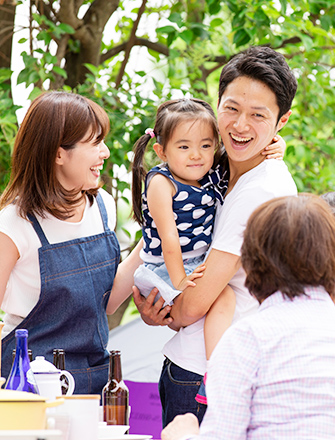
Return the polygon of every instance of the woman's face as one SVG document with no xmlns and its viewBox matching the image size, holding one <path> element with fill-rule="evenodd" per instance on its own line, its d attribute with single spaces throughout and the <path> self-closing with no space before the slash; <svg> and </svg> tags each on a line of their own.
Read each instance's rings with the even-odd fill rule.
<svg viewBox="0 0 335 440">
<path fill-rule="evenodd" d="M 279 112 L 279 108 L 276 100 L 276 96 L 266 84 L 244 76 L 237 78 L 228 85 L 220 100 L 218 108 L 218 121 L 220 133 L 229 158 L 230 163 L 248 162 L 252 163 L 265 159 L 259 154 L 265 147 L 271 143 L 274 136 L 286 123 L 291 112 L 286 113 L 277 123 Z"/>
<path fill-rule="evenodd" d="M 70 150 L 65 150 L 61 147 L 59 148 L 56 160 L 56 176 L 61 185 L 68 190 L 78 189 L 78 191 L 83 190 L 88 190 L 97 187 L 99 183 L 100 173 L 103 167 L 104 161 L 106 159 L 110 156 L 109 150 L 103 141 L 97 144 L 96 141 L 96 136 L 94 136 L 92 140 L 88 141 L 85 140 L 78 142 L 74 148 Z"/>
</svg>

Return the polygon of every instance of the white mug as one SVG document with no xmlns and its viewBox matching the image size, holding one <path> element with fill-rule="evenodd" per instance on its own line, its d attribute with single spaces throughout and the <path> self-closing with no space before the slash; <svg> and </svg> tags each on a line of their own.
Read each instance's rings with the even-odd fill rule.
<svg viewBox="0 0 335 440">
<path fill-rule="evenodd" d="M 61 396 L 64 400 L 63 404 L 55 408 L 55 429 L 62 429 L 60 422 L 68 418 L 68 428 L 66 434 L 68 440 L 98 440 L 99 412 L 100 395 L 79 395 L 68 396 Z"/>
<path fill-rule="evenodd" d="M 74 391 L 75 385 L 75 381 L 71 373 L 65 370 L 60 370 L 55 367 L 50 361 L 45 360 L 44 356 L 37 356 L 34 361 L 30 363 L 37 385 L 40 395 L 47 398 L 49 400 L 54 400 L 57 396 L 62 396 L 61 381 L 61 376 L 64 375 L 68 379 L 69 387 L 65 395 L 72 395 Z"/>
</svg>

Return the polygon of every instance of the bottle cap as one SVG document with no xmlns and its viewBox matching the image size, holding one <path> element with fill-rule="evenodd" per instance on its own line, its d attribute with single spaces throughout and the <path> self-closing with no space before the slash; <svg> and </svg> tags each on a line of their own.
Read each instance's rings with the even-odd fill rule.
<svg viewBox="0 0 335 440">
<path fill-rule="evenodd" d="M 26 329 L 18 329 L 16 330 L 15 331 L 15 336 L 24 337 L 28 337 L 28 330 Z"/>
</svg>

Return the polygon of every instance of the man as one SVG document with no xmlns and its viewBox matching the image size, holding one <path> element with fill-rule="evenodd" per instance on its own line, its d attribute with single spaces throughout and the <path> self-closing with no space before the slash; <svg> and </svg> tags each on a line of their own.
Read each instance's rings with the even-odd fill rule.
<svg viewBox="0 0 335 440">
<path fill-rule="evenodd" d="M 228 162 L 227 168 L 229 173 L 228 186 L 223 205 L 217 209 L 212 245 L 205 262 L 206 268 L 202 278 L 198 279 L 195 287 L 185 289 L 176 299 L 171 311 L 173 322 L 169 325 L 179 332 L 164 346 L 163 353 L 166 358 L 163 368 L 159 385 L 163 412 L 163 426 L 169 423 L 176 415 L 191 412 L 196 415 L 200 423 L 207 407 L 195 401 L 199 385 L 206 370 L 206 359 L 204 339 L 204 318 L 218 300 L 223 304 L 226 299 L 222 293 L 228 283 L 235 292 L 236 304 L 233 323 L 257 311 L 258 304 L 245 287 L 245 273 L 241 267 L 240 254 L 245 226 L 251 213 L 262 203 L 275 197 L 290 195 L 296 195 L 296 186 L 283 161 L 267 160 L 262 154 L 280 129 L 288 122 L 291 112 L 290 108 L 296 92 L 297 82 L 283 55 L 267 47 L 251 47 L 230 60 L 222 70 L 219 87 L 218 116 L 219 129 L 226 152 L 222 159 Z M 152 306 L 154 294 L 145 301 L 134 289 L 135 302 L 144 320 L 152 324 L 167 324 L 166 313 L 159 310 L 160 303 Z"/>
</svg>

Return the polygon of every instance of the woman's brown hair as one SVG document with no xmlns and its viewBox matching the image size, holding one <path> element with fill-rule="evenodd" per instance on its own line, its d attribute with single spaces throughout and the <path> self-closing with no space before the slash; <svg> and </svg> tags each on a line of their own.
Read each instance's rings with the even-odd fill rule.
<svg viewBox="0 0 335 440">
<path fill-rule="evenodd" d="M 208 103 L 199 99 L 189 98 L 191 99 L 182 99 L 166 101 L 158 107 L 157 112 L 156 119 L 153 131 L 157 143 L 165 147 L 177 126 L 182 122 L 195 120 L 203 120 L 208 122 L 212 127 L 215 140 L 218 148 L 215 155 L 214 163 L 218 162 L 222 155 L 223 147 L 219 145 L 219 136 L 218 127 L 214 111 Z M 151 139 L 150 134 L 143 134 L 134 145 L 134 157 L 132 167 L 132 194 L 133 218 L 141 225 L 143 221 L 141 205 L 142 199 L 142 187 L 146 177 L 147 171 L 144 165 L 144 155 L 148 144 Z"/>
<path fill-rule="evenodd" d="M 55 170 L 55 161 L 59 146 L 66 150 L 73 149 L 79 141 L 91 141 L 96 135 L 96 143 L 101 142 L 109 131 L 109 119 L 104 110 L 96 103 L 80 95 L 64 92 L 47 92 L 37 97 L 31 104 L 16 136 L 12 158 L 12 166 L 9 184 L 0 198 L 0 209 L 9 204 L 15 202 L 18 207 L 20 215 L 24 218 L 29 214 L 35 213 L 43 217 L 47 212 L 60 219 L 65 219 L 71 216 L 71 209 L 78 201 L 77 192 L 67 190 L 61 186 L 56 177 Z M 82 192 L 83 197 L 86 193 L 92 203 L 98 188 Z"/>
<path fill-rule="evenodd" d="M 301 194 L 297 197 L 291 196 L 274 199 L 263 204 L 251 215 L 244 233 L 244 240 L 241 253 L 241 260 L 247 276 L 245 285 L 249 290 L 260 302 L 279 290 L 288 297 L 292 298 L 303 294 L 305 286 L 323 286 L 332 297 L 335 293 L 335 218 L 326 202 L 314 195 L 308 194 Z"/>
</svg>

